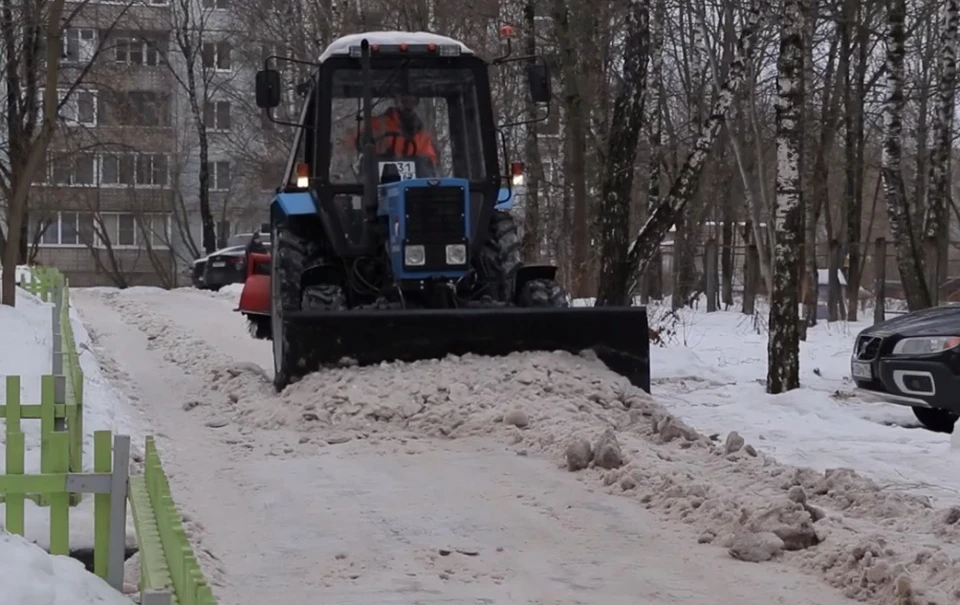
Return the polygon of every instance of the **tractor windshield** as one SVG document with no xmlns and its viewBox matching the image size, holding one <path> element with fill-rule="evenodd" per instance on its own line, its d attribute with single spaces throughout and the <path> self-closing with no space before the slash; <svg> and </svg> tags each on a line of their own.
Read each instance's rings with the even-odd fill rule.
<svg viewBox="0 0 960 605">
<path fill-rule="evenodd" d="M 379 174 L 387 164 L 394 165 L 402 178 L 432 178 L 455 177 L 479 182 L 486 177 L 481 134 L 480 117 L 474 71 L 466 68 L 406 65 L 398 68 L 395 64 L 388 68 L 373 67 L 373 131 Z M 363 75 L 360 69 L 341 68 L 333 72 L 331 97 L 331 149 L 330 182 L 338 184 L 362 183 L 363 109 Z"/>
</svg>

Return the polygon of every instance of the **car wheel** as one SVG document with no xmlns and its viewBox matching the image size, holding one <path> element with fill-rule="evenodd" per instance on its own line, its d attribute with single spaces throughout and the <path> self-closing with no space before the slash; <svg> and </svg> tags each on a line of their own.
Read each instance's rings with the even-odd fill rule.
<svg viewBox="0 0 960 605">
<path fill-rule="evenodd" d="M 940 409 L 927 408 L 921 407 L 912 407 L 913 411 L 916 417 L 924 427 L 933 432 L 952 434 L 956 423 L 960 415 Z"/>
</svg>

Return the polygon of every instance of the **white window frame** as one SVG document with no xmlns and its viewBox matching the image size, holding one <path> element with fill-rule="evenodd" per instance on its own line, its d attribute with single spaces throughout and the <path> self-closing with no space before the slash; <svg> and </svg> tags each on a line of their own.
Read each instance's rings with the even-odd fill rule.
<svg viewBox="0 0 960 605">
<path fill-rule="evenodd" d="M 165 189 L 170 188 L 170 156 L 164 153 L 140 152 L 102 152 L 97 155 L 99 186 L 106 189 L 125 189 L 129 188 L 142 189 Z M 112 183 L 104 181 L 105 169 L 105 162 L 112 157 L 116 157 L 119 161 L 124 157 L 130 157 L 132 162 L 132 183 L 126 183 L 120 182 Z M 154 175 L 153 164 L 157 156 L 164 156 L 167 160 L 165 182 L 161 184 L 153 183 L 141 183 L 138 179 L 138 162 L 141 157 L 150 157 L 150 175 Z M 117 170 L 117 176 L 119 181 L 122 169 L 118 163 Z"/>
<path fill-rule="evenodd" d="M 61 62 L 65 65 L 86 65 L 94 60 L 98 46 L 99 34 L 97 28 L 81 27 L 69 27 L 63 33 L 63 37 L 62 41 L 63 47 L 62 58 Z M 69 46 L 74 41 L 77 43 L 77 60 L 70 60 L 68 56 Z M 91 38 L 87 40 L 82 39 L 85 32 L 91 34 Z M 77 39 L 72 40 L 73 36 Z"/>
<path fill-rule="evenodd" d="M 117 35 L 113 43 L 113 64 L 135 67 L 145 67 L 150 68 L 163 66 L 164 57 L 159 48 L 145 37 L 134 32 L 125 32 Z M 131 49 L 137 49 L 134 47 L 139 47 L 139 52 L 142 58 L 142 62 L 134 62 L 130 60 Z M 156 58 L 155 62 L 152 64 L 147 60 L 152 51 Z M 126 56 L 122 61 L 119 57 L 121 52 L 125 52 Z"/>
<path fill-rule="evenodd" d="M 54 176 L 56 163 L 57 159 L 65 159 L 69 158 L 73 162 L 71 170 L 71 180 L 75 180 L 76 156 L 69 155 L 64 158 L 56 158 L 51 154 L 48 160 L 48 165 L 47 178 L 44 184 L 56 188 L 95 188 L 99 186 L 99 163 L 95 153 L 87 152 L 79 152 L 75 155 L 89 155 L 93 156 L 93 160 L 92 169 L 93 173 L 92 178 L 92 183 L 61 183 L 56 181 Z"/>
<path fill-rule="evenodd" d="M 230 73 L 233 69 L 233 44 L 228 40 L 222 40 L 215 42 L 204 42 L 201 48 L 201 65 L 205 69 L 211 69 L 217 72 L 224 73 Z M 219 67 L 220 59 L 220 49 L 222 44 L 228 45 L 229 67 L 225 68 Z M 213 65 L 208 67 L 204 64 L 205 48 L 208 44 L 213 46 Z"/>
<path fill-rule="evenodd" d="M 146 248 L 146 244 L 143 240 L 144 236 L 142 232 L 143 226 L 141 221 L 148 218 L 151 222 L 150 227 L 151 245 L 152 249 L 162 249 L 166 250 L 170 248 L 169 244 L 172 234 L 172 216 L 168 213 L 141 213 L 119 212 L 102 212 L 97 216 L 104 229 L 108 229 L 110 225 L 110 218 L 115 216 L 115 233 L 106 233 L 110 248 L 116 250 L 138 250 Z M 120 226 L 120 217 L 131 217 L 133 221 L 133 244 L 119 244 Z M 152 223 L 156 217 L 165 218 L 164 236 L 159 238 L 153 230 Z M 98 233 L 98 248 L 107 248 L 107 242 L 100 238 Z"/>
<path fill-rule="evenodd" d="M 232 104 L 229 100 L 216 100 L 212 99 L 205 102 L 204 107 L 204 121 L 207 132 L 223 133 L 230 132 L 233 123 Z M 227 120 L 229 123 L 227 128 L 223 128 L 219 123 L 219 113 L 218 109 L 220 104 L 226 104 L 228 117 Z M 206 112 L 208 105 L 212 110 L 212 121 L 207 121 Z"/>
<path fill-rule="evenodd" d="M 58 120 L 62 125 L 73 128 L 78 127 L 95 128 L 99 123 L 99 90 L 75 87 L 72 92 L 68 89 L 58 88 Z M 79 94 L 90 94 L 93 98 L 93 120 L 89 122 L 79 122 Z M 38 92 L 39 104 L 42 112 L 45 87 L 39 87 Z M 69 93 L 69 98 L 64 102 Z"/>
<path fill-rule="evenodd" d="M 44 248 L 57 248 L 70 249 L 85 248 L 88 246 L 82 242 L 80 236 L 80 216 L 92 213 L 77 211 L 59 211 L 55 213 L 55 218 L 49 217 L 40 220 L 41 223 L 45 220 L 51 220 L 51 224 L 45 229 L 44 235 L 50 232 L 50 229 L 55 229 L 57 236 L 57 243 L 44 243 L 43 238 L 42 234 L 37 247 Z M 75 224 L 77 235 L 77 243 L 63 243 L 63 214 L 70 214 L 74 215 Z"/>
<path fill-rule="evenodd" d="M 234 177 L 231 162 L 228 160 L 212 160 L 207 163 L 208 167 L 209 183 L 209 191 L 228 191 L 231 189 Z M 230 174 L 230 186 L 226 187 L 220 187 L 220 178 L 217 167 L 220 164 L 225 164 L 229 167 L 227 169 Z"/>
</svg>

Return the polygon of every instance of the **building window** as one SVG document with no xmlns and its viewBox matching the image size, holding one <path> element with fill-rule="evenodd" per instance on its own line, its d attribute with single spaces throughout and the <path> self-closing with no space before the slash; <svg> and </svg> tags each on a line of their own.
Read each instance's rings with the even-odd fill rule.
<svg viewBox="0 0 960 605">
<path fill-rule="evenodd" d="M 227 243 L 231 234 L 231 225 L 230 221 L 218 221 L 216 224 L 216 240 L 219 248 L 223 248 L 227 246 Z"/>
<path fill-rule="evenodd" d="M 128 35 L 116 38 L 114 50 L 115 62 L 121 64 L 143 66 L 157 66 L 161 64 L 161 52 L 157 43 L 142 36 Z"/>
<path fill-rule="evenodd" d="M 66 212 L 58 212 L 55 216 L 40 221 L 38 227 L 40 231 L 40 246 L 81 246 L 93 244 L 93 215 L 88 213 Z"/>
<path fill-rule="evenodd" d="M 169 172 L 168 165 L 168 157 L 164 154 L 138 154 L 136 164 L 136 180 L 138 185 L 158 187 L 163 187 L 167 185 Z"/>
<path fill-rule="evenodd" d="M 219 161 L 217 162 L 208 162 L 207 167 L 209 178 L 209 188 L 213 191 L 224 191 L 230 189 L 231 181 L 231 173 L 229 161 Z"/>
<path fill-rule="evenodd" d="M 58 89 L 58 103 L 59 117 L 64 125 L 73 127 L 80 126 L 92 127 L 97 125 L 98 119 L 98 96 L 97 91 L 75 89 L 71 92 L 67 89 Z M 42 112 L 45 89 L 39 87 L 38 92 Z"/>
<path fill-rule="evenodd" d="M 231 53 L 231 46 L 230 42 L 224 41 L 216 43 L 209 42 L 202 45 L 202 63 L 204 68 L 209 69 L 215 69 L 218 71 L 230 71 L 231 67 L 230 57 Z"/>
<path fill-rule="evenodd" d="M 154 248 L 169 248 L 171 236 L 171 216 L 166 214 L 152 214 L 143 216 L 140 222 L 144 241 L 146 241 L 146 235 L 149 235 L 150 246 Z"/>
<path fill-rule="evenodd" d="M 148 244 L 155 248 L 169 248 L 171 228 L 171 218 L 169 214 L 148 213 L 143 214 L 121 213 L 105 213 L 100 216 L 102 229 L 100 246 L 104 247 L 109 246 L 115 248 L 139 248 Z"/>
<path fill-rule="evenodd" d="M 228 0 L 203 0 L 203 7 L 206 9 L 227 10 L 228 6 Z"/>
<path fill-rule="evenodd" d="M 98 38 L 96 29 L 82 28 L 67 28 L 63 34 L 63 58 L 62 60 L 64 64 L 80 64 L 84 65 L 93 61 L 97 48 L 97 42 Z"/>
<path fill-rule="evenodd" d="M 96 162 L 95 155 L 91 153 L 76 153 L 78 154 L 60 156 L 53 159 L 51 163 L 51 175 L 50 184 L 57 186 L 93 186 L 96 182 Z"/>
<path fill-rule="evenodd" d="M 151 91 L 133 91 L 125 93 L 110 93 L 105 119 L 101 118 L 101 122 L 121 126 L 168 127 L 171 123 L 171 111 L 170 94 Z"/>
<path fill-rule="evenodd" d="M 206 102 L 204 108 L 204 120 L 206 129 L 210 131 L 229 131 L 231 127 L 231 103 L 228 101 L 218 101 L 214 102 Z"/>
<path fill-rule="evenodd" d="M 265 191 L 270 190 L 276 190 L 282 183 L 286 166 L 286 162 L 272 162 L 263 164 L 260 174 L 261 180 L 261 189 Z"/>
<path fill-rule="evenodd" d="M 107 187 L 139 186 L 144 187 L 164 187 L 168 185 L 169 179 L 168 157 L 164 154 L 107 153 L 100 156 L 100 185 Z"/>
</svg>

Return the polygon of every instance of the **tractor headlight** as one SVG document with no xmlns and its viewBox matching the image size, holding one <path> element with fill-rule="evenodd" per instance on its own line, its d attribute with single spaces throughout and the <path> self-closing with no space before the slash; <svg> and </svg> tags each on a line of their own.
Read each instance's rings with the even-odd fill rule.
<svg viewBox="0 0 960 605">
<path fill-rule="evenodd" d="M 464 265 L 467 261 L 467 252 L 466 245 L 462 244 L 455 244 L 451 245 L 446 245 L 445 250 L 446 264 L 451 265 Z"/>
<path fill-rule="evenodd" d="M 423 245 L 409 245 L 404 247 L 404 264 L 408 266 L 423 266 L 425 263 L 425 249 Z"/>
<path fill-rule="evenodd" d="M 895 346 L 892 352 L 895 355 L 920 355 L 936 353 L 952 349 L 960 345 L 960 337 L 954 336 L 935 336 L 933 337 L 918 337 L 906 338 L 898 342 Z"/>
</svg>

